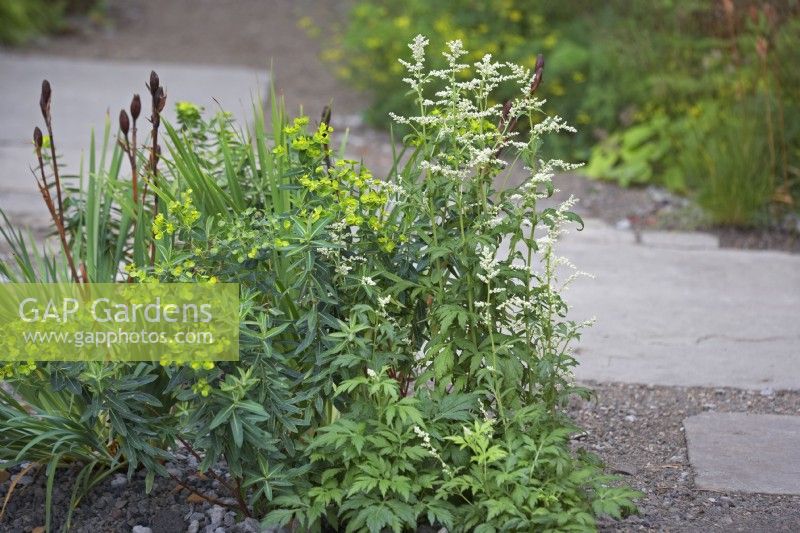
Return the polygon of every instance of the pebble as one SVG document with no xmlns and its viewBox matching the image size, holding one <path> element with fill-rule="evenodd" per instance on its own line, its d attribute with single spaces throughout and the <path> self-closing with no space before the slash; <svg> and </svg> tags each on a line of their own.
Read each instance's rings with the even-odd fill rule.
<svg viewBox="0 0 800 533">
<path fill-rule="evenodd" d="M 120 488 L 125 487 L 128 483 L 127 477 L 123 474 L 116 474 L 112 479 L 110 483 L 111 487 L 116 488 Z"/>
<path fill-rule="evenodd" d="M 250 517 L 236 525 L 235 531 L 237 531 L 240 533 L 260 533 L 262 530 L 259 521 Z"/>
<path fill-rule="evenodd" d="M 773 388 L 769 387 L 764 387 L 766 388 L 761 389 L 760 394 L 761 396 L 770 397 L 774 396 L 775 392 Z"/>
<path fill-rule="evenodd" d="M 636 421 L 637 419 L 638 418 L 634 415 L 626 415 L 625 418 L 626 421 L 631 423 Z"/>
<path fill-rule="evenodd" d="M 215 504 L 207 513 L 209 517 L 210 521 L 210 525 L 215 528 L 222 524 L 223 519 L 225 512 L 223 508 Z"/>
<path fill-rule="evenodd" d="M 198 520 L 192 520 L 187 528 L 187 533 L 198 533 L 200 526 L 200 524 Z"/>
<path fill-rule="evenodd" d="M 152 529 L 151 528 L 139 525 L 137 525 L 132 528 L 132 533 L 152 533 Z"/>
</svg>

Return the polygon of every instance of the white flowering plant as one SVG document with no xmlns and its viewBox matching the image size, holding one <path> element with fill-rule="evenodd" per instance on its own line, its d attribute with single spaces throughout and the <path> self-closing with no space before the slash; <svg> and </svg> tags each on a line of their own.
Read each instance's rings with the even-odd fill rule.
<svg viewBox="0 0 800 533">
<path fill-rule="evenodd" d="M 575 429 L 561 411 L 569 395 L 583 392 L 572 385 L 571 369 L 577 364 L 570 347 L 584 325 L 566 318 L 567 306 L 560 292 L 582 273 L 556 252 L 556 243 L 570 223 L 579 228 L 583 223 L 571 209 L 575 199 L 544 209 L 539 204 L 554 193 L 554 173 L 576 167 L 560 160 L 540 160 L 539 152 L 546 135 L 572 130 L 562 119 L 543 114 L 544 101 L 534 95 L 544 73 L 541 58 L 533 72 L 516 65 L 496 62 L 488 55 L 471 66 L 460 62 L 465 53 L 459 41 L 448 43 L 446 70 L 426 70 L 424 36 L 411 43 L 411 61 L 402 61 L 419 114 L 392 118 L 410 131 L 391 177 L 392 193 L 382 218 L 405 238 L 388 253 L 369 257 L 362 264 L 363 302 L 350 324 L 361 324 L 364 344 L 352 343 L 342 360 L 362 371 L 337 385 L 337 397 L 347 398 L 334 421 L 316 434 L 309 447 L 314 464 L 322 467 L 312 489 L 280 497 L 281 508 L 268 515 L 269 523 L 298 523 L 311 530 L 324 522 L 344 526 L 350 531 L 412 530 L 423 523 L 460 531 L 591 530 L 599 513 L 619 517 L 633 510 L 634 491 L 612 486 L 595 459 L 570 452 L 569 437 Z M 519 86 L 517 100 L 493 103 L 493 92 L 504 84 Z M 504 186 L 515 165 L 528 176 L 519 186 Z M 444 80 L 446 88 L 429 95 L 426 89 L 431 80 Z M 526 123 L 525 135 L 516 130 L 519 122 Z"/>
<path fill-rule="evenodd" d="M 560 160 L 541 161 L 538 154 L 546 135 L 570 129 L 559 117 L 547 117 L 536 94 L 545 67 L 540 59 L 533 71 L 485 57 L 471 65 L 461 63 L 465 52 L 457 40 L 448 45 L 446 70 L 427 70 L 423 36 L 411 43 L 411 61 L 402 61 L 419 114 L 393 118 L 410 131 L 390 175 L 378 179 L 357 162 L 338 157 L 330 148 L 333 129 L 327 112 L 316 126 L 306 116 L 288 120 L 279 105 L 272 106 L 272 131 L 268 133 L 258 105 L 252 136 L 238 133 L 224 114 L 205 122 L 199 110 L 186 103 L 179 104 L 179 128 L 165 124 L 169 142 L 158 179 L 139 168 L 155 200 L 134 213 L 135 231 L 116 228 L 94 240 L 118 244 L 97 254 L 103 269 L 93 267 L 84 282 L 100 281 L 95 272 L 108 272 L 103 281 L 212 283 L 233 282 L 241 286 L 240 361 L 215 363 L 63 364 L 6 369 L 16 390 L 35 407 L 24 414 L 12 394 L 0 394 L 0 415 L 17 428 L 0 438 L 0 460 L 15 464 L 53 456 L 46 446 L 26 446 L 23 442 L 51 412 L 25 391 L 44 390 L 66 404 L 70 393 L 90 408 L 57 412 L 66 424 L 57 435 L 85 427 L 92 440 L 52 458 L 54 473 L 61 459 L 91 463 L 89 488 L 113 470 L 147 468 L 151 484 L 155 475 L 170 475 L 162 464 L 181 448 L 199 459 L 199 469 L 217 479 L 241 513 L 301 531 L 413 531 L 427 526 L 459 531 L 592 530 L 598 515 L 618 517 L 633 511 L 634 491 L 616 486 L 593 457 L 570 448 L 570 435 L 576 430 L 561 409 L 570 395 L 583 393 L 572 384 L 571 370 L 576 364 L 570 347 L 584 325 L 569 319 L 561 291 L 579 274 L 554 248 L 568 224 L 582 225 L 569 202 L 542 209 L 540 201 L 552 195 L 554 173 L 575 167 Z M 115 176 L 106 200 L 110 204 L 131 196 L 125 181 Z M 29 269 L 0 264 L 5 275 L 36 282 L 35 259 Z M 519 87 L 515 101 L 493 102 L 495 90 L 507 84 Z M 62 260 L 48 258 L 47 280 L 70 274 Z M 129 408 L 112 401 L 118 389 L 143 403 Z M 507 186 L 514 166 L 527 175 L 520 185 Z M 428 94 L 431 80 L 443 80 L 445 89 Z M 75 219 L 83 220 L 83 204 L 74 204 Z M 25 243 L 11 240 L 22 257 Z"/>
</svg>

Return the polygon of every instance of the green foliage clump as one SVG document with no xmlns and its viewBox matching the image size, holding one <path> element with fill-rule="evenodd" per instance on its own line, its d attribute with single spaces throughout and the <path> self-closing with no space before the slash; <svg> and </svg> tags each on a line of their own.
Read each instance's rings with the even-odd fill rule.
<svg viewBox="0 0 800 533">
<path fill-rule="evenodd" d="M 397 81 L 399 44 L 419 32 L 436 36 L 441 43 L 451 36 L 460 37 L 473 52 L 472 61 L 489 52 L 532 68 L 539 52 L 545 55 L 547 68 L 540 94 L 548 99 L 550 109 L 580 126 L 583 131 L 555 144 L 558 151 L 590 162 L 587 171 L 592 177 L 615 180 L 622 184 L 657 184 L 695 197 L 717 223 L 746 225 L 766 220 L 769 205 L 796 210 L 800 198 L 799 143 L 797 91 L 800 84 L 793 60 L 800 38 L 800 3 L 771 1 L 755 4 L 733 0 L 632 2 L 628 0 L 539 2 L 534 6 L 519 0 L 493 0 L 486 2 L 463 0 L 391 2 L 383 0 L 361 0 L 354 5 L 346 28 L 322 55 L 337 64 L 337 73 L 374 97 L 367 116 L 373 123 L 387 124 L 389 110 L 411 111 L 404 86 Z M 722 153 L 748 150 L 754 169 L 713 169 L 697 160 L 721 157 Z M 765 140 L 737 145 L 727 127 L 743 129 L 748 121 L 746 137 Z M 745 112 L 747 121 L 719 120 L 720 114 L 728 115 Z M 498 101 L 514 96 L 512 86 L 497 92 Z M 752 188 L 740 186 L 753 180 L 757 183 Z M 714 139 L 710 145 L 697 139 Z"/>
<path fill-rule="evenodd" d="M 259 105 L 251 134 L 238 133 L 225 113 L 207 121 L 191 104 L 179 104 L 179 125 L 165 124 L 168 145 L 158 177 L 146 166 L 141 177 L 158 198 L 158 209 L 131 199 L 128 181 L 119 178 L 123 142 L 115 146 L 109 164 L 91 165 L 91 188 L 101 197 L 69 202 L 74 257 L 96 281 L 239 283 L 241 288 L 240 361 L 233 363 L 50 363 L 3 370 L 14 392 L 0 392 L 0 422 L 11 429 L 0 434 L 0 459 L 5 467 L 28 461 L 47 463 L 51 478 L 65 463 L 84 463 L 72 503 L 112 471 L 146 469 L 150 485 L 179 446 L 198 455 L 200 470 L 214 477 L 223 464 L 231 479 L 218 478 L 243 513 L 305 531 L 413 531 L 425 525 L 456 531 L 593 530 L 599 515 L 621 516 L 634 511 L 635 492 L 617 485 L 594 457 L 571 449 L 570 436 L 576 429 L 561 409 L 571 395 L 585 392 L 573 387 L 571 370 L 576 364 L 571 347 L 584 325 L 569 319 L 561 291 L 575 276 L 561 277 L 569 262 L 555 253 L 556 240 L 569 224 L 582 222 L 570 209 L 575 200 L 547 209 L 539 204 L 553 194 L 552 174 L 575 166 L 559 160 L 540 160 L 539 149 L 549 133 L 572 130 L 563 120 L 543 115 L 544 102 L 530 91 L 542 73 L 483 57 L 467 66 L 461 41 L 448 43 L 444 69 L 429 69 L 425 63 L 426 39 L 416 37 L 406 67 L 417 114 L 394 117 L 409 133 L 389 175 L 379 180 L 357 162 L 336 157 L 330 148 L 332 128 L 325 120 L 314 126 L 306 116 L 288 120 L 274 96 L 269 132 Z M 67 278 L 68 270 L 62 258 L 32 251 L 19 234 L 7 230 L 18 264 L 0 264 L 9 279 L 32 282 Z M 512 149 L 530 177 L 519 186 L 498 192 L 493 185 L 509 171 L 501 154 Z M 518 96 L 508 106 L 495 105 L 495 92 L 502 84 L 516 84 Z M 112 224 L 96 224 L 99 206 L 107 206 Z M 83 241 L 95 242 L 87 255 Z"/>
<path fill-rule="evenodd" d="M 0 0 L 0 44 L 19 45 L 40 34 L 54 32 L 62 28 L 65 14 L 77 12 L 86 12 L 94 8 L 98 2 L 94 0 Z"/>
</svg>

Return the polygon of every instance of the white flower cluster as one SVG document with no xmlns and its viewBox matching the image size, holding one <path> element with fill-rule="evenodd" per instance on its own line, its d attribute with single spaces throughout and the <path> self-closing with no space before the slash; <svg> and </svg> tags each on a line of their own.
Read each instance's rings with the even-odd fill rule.
<svg viewBox="0 0 800 533">
<path fill-rule="evenodd" d="M 480 266 L 484 273 L 478 274 L 480 280 L 487 284 L 500 273 L 499 268 L 500 261 L 496 256 L 496 250 L 493 249 L 487 246 L 482 246 L 479 251 L 480 257 Z"/>
<path fill-rule="evenodd" d="M 452 475 L 452 469 L 444 461 L 436 449 L 432 444 L 430 435 L 424 430 L 418 426 L 414 426 L 413 429 L 414 433 L 422 440 L 421 446 L 433 457 L 437 459 L 441 465 L 443 469 L 448 475 Z"/>
<path fill-rule="evenodd" d="M 502 169 L 507 163 L 498 156 L 503 149 L 512 147 L 523 150 L 529 147 L 535 136 L 528 142 L 518 141 L 518 135 L 511 127 L 517 117 L 539 110 L 544 102 L 530 95 L 531 74 L 529 69 L 510 63 L 495 62 L 489 53 L 470 66 L 460 61 L 466 53 L 460 40 L 450 41 L 443 55 L 447 60 L 447 68 L 425 72 L 425 48 L 429 41 L 419 35 L 410 45 L 413 61 L 400 60 L 410 75 L 404 80 L 417 96 L 420 114 L 416 116 L 406 117 L 390 114 L 395 122 L 408 126 L 419 135 L 441 142 L 452 140 L 461 148 L 458 158 L 439 158 L 434 155 L 421 164 L 429 175 L 437 175 L 456 180 L 468 179 L 478 170 L 492 165 Z M 501 85 L 507 83 L 518 84 L 524 95 L 508 106 L 492 103 L 492 93 Z M 569 127 L 558 117 L 543 120 L 539 128 L 541 132 L 564 131 Z M 425 86 L 432 78 L 446 81 L 446 87 L 430 98 L 425 93 Z M 463 73 L 471 68 L 472 78 L 463 80 Z"/>
</svg>

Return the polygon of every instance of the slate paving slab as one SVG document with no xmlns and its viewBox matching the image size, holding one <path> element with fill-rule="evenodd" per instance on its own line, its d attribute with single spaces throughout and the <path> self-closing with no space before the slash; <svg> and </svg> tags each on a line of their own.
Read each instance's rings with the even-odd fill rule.
<svg viewBox="0 0 800 533">
<path fill-rule="evenodd" d="M 736 413 L 713 413 L 709 412 L 686 418 L 684 425 L 688 446 L 689 459 L 695 472 L 695 486 L 699 489 L 725 492 L 729 491 L 755 493 L 800 495 L 800 416 Z"/>
</svg>

